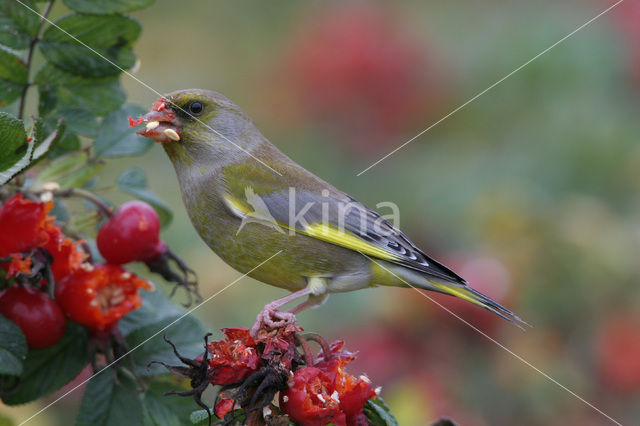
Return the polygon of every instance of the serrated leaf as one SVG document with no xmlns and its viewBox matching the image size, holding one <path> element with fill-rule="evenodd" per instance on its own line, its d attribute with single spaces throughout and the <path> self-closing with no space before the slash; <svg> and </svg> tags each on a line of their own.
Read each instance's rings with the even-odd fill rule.
<svg viewBox="0 0 640 426">
<path fill-rule="evenodd" d="M 4 171 L 14 165 L 17 161 L 23 157 L 26 150 L 27 142 L 27 137 L 22 120 L 20 120 L 7 113 L 0 112 L 0 171 Z"/>
<path fill-rule="evenodd" d="M 188 316 L 169 317 L 131 332 L 125 337 L 130 349 L 142 345 L 132 353 L 138 374 L 146 376 L 151 375 L 166 374 L 166 369 L 160 365 L 155 364 L 147 368 L 148 364 L 152 361 L 161 361 L 171 364 L 179 363 L 169 344 L 163 340 L 164 335 L 176 345 L 184 356 L 194 357 L 201 354 L 204 350 L 204 336 L 206 332 L 199 322 L 195 318 Z"/>
<path fill-rule="evenodd" d="M 52 347 L 39 350 L 30 350 L 23 364 L 24 369 L 20 379 L 20 383 L 16 390 L 6 395 L 2 395 L 2 400 L 8 405 L 22 404 L 39 398 L 53 392 L 66 384 L 76 377 L 89 362 L 88 339 L 88 332 L 83 326 L 68 322 L 66 332 L 61 341 Z"/>
<path fill-rule="evenodd" d="M 32 157 L 32 161 L 38 160 L 46 154 L 54 143 L 57 141 L 64 132 L 65 126 L 64 121 L 59 121 L 55 130 L 47 136 L 43 138 L 42 132 L 43 126 L 42 121 L 38 118 L 34 126 L 33 138 L 36 145 Z"/>
<path fill-rule="evenodd" d="M 24 89 L 28 83 L 28 74 L 25 62 L 7 49 L 0 45 L 0 106 L 8 105 L 20 97 Z"/>
<path fill-rule="evenodd" d="M 191 389 L 180 386 L 173 380 L 172 382 L 166 380 L 155 380 L 148 386 L 143 398 L 143 403 L 145 418 L 144 426 L 182 426 L 188 423 L 190 414 L 193 409 L 194 402 L 192 398 L 187 398 L 176 395 L 163 395 L 167 392 L 172 391 L 187 391 Z"/>
<path fill-rule="evenodd" d="M 118 374 L 118 384 L 114 379 L 113 370 L 109 369 L 101 373 L 90 380 L 84 393 L 82 401 L 76 422 L 76 426 L 108 426 L 143 425 L 143 410 L 136 384 L 131 378 L 123 374 Z"/>
<path fill-rule="evenodd" d="M 126 95 L 120 86 L 117 76 L 113 77 L 90 78 L 72 74 L 61 69 L 51 64 L 47 64 L 38 71 L 35 79 L 40 93 L 39 113 L 44 116 L 54 109 L 69 108 L 77 108 L 87 110 L 98 116 L 103 116 L 120 107 L 125 101 Z"/>
<path fill-rule="evenodd" d="M 390 408 L 381 397 L 377 397 L 368 400 L 365 404 L 363 411 L 370 425 L 375 426 L 398 426 L 398 423 Z"/>
<path fill-rule="evenodd" d="M 120 15 L 67 15 L 55 21 L 56 26 L 50 26 L 44 33 L 39 46 L 42 53 L 48 60 L 60 68 L 69 72 L 87 77 L 94 77 L 115 76 L 121 73 L 121 69 L 131 68 L 135 62 L 135 56 L 130 45 L 137 39 L 142 29 L 136 20 Z M 66 33 L 72 34 L 74 38 L 69 37 Z"/>
<path fill-rule="evenodd" d="M 14 0 L 0 0 L 0 43 L 14 49 L 27 49 L 32 38 L 36 36 L 38 29 L 39 21 L 39 17 L 26 7 Z M 33 10 L 38 10 L 30 0 L 22 0 L 20 1 Z"/>
<path fill-rule="evenodd" d="M 125 13 L 144 8 L 149 6 L 154 3 L 154 0 L 105 0 L 97 1 L 75 0 L 63 0 L 64 4 L 68 6 L 71 9 L 81 13 L 92 14 L 104 14 Z"/>
<path fill-rule="evenodd" d="M 26 167 L 30 163 L 35 143 L 33 140 L 27 142 L 27 137 L 22 120 L 20 120 L 7 113 L 0 112 L 0 185 L 4 184 Z"/>
<path fill-rule="evenodd" d="M 111 113 L 103 119 L 94 142 L 94 147 L 96 154 L 101 157 L 116 157 L 140 155 L 149 150 L 154 144 L 153 140 L 136 135 L 136 128 L 129 127 L 127 117 L 135 117 L 144 114 L 145 110 L 140 106 L 131 104 L 127 104 L 118 110 Z"/>
<path fill-rule="evenodd" d="M 118 180 L 118 187 L 122 190 L 131 194 L 153 206 L 158 214 L 163 228 L 171 222 L 173 214 L 167 204 L 151 191 L 148 188 L 146 176 L 143 170 L 136 168 L 132 168 L 122 173 Z"/>
<path fill-rule="evenodd" d="M 0 316 L 0 374 L 17 376 L 23 373 L 23 361 L 25 358 L 28 350 L 25 337 L 20 328 L 12 321 L 1 315 Z"/>
<path fill-rule="evenodd" d="M 45 125 L 44 120 L 40 117 L 32 117 L 33 121 L 33 125 L 31 129 L 30 135 L 35 141 L 35 145 L 37 146 L 43 141 L 44 137 L 45 129 Z"/>
</svg>

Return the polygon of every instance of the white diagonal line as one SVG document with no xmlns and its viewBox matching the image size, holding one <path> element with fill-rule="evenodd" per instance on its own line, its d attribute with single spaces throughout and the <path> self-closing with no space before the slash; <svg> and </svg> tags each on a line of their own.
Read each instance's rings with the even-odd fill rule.
<svg viewBox="0 0 640 426">
<path fill-rule="evenodd" d="M 580 26 L 518 67 L 470 99 L 447 114 L 443 117 L 426 128 L 410 139 L 403 143 L 357 174 L 356 176 L 360 176 L 401 149 L 433 128 L 489 91 L 506 80 L 513 75 L 575 34 L 623 2 L 625 0 L 618 0 L 617 2 L 606 9 Z"/>
<path fill-rule="evenodd" d="M 283 251 L 281 249 L 269 258 L 260 263 L 249 271 L 245 273 L 209 297 L 193 308 L 189 310 L 179 317 L 164 327 L 159 330 L 151 336 L 140 343 L 93 375 L 80 383 L 53 401 L 25 420 L 21 422 L 18 426 L 22 426 L 61 400 L 95 377 L 102 373 L 133 352 L 186 317 L 221 293 L 275 257 Z"/>
<path fill-rule="evenodd" d="M 15 0 L 27 9 L 40 17 L 40 18 L 56 28 L 104 60 L 112 65 L 126 75 L 156 94 L 161 97 L 163 96 L 160 92 L 150 86 L 100 53 L 90 46 L 80 40 L 76 37 L 60 27 L 46 17 L 42 15 L 37 11 L 27 5 L 20 0 Z M 232 141 L 221 133 L 188 112 L 173 102 L 169 102 L 169 103 L 212 131 L 237 148 L 244 152 L 269 169 L 280 176 L 283 175 L 255 156 L 248 151 Z"/>
<path fill-rule="evenodd" d="M 612 422 L 619 426 L 622 426 L 622 424 L 582 397 L 552 377 L 535 366 L 531 363 L 502 344 L 478 328 L 444 306 L 431 297 L 414 286 L 374 259 L 361 252 L 360 253 L 365 257 L 394 276 L 395 277 L 444 310 L 474 330 L 513 356 L 517 359 L 537 372 L 593 409 Z"/>
</svg>

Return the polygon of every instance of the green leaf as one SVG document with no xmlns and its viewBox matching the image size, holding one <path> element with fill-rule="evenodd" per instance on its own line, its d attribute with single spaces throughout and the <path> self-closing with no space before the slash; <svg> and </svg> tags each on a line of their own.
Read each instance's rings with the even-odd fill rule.
<svg viewBox="0 0 640 426">
<path fill-rule="evenodd" d="M 25 62 L 7 49 L 0 45 L 0 106 L 8 105 L 20 97 L 24 89 L 28 83 L 28 74 Z"/>
<path fill-rule="evenodd" d="M 0 112 L 0 185 L 4 184 L 16 175 L 30 163 L 35 143 L 33 140 L 27 142 L 27 137 L 22 120 L 20 120 L 7 113 Z"/>
<path fill-rule="evenodd" d="M 75 107 L 62 107 L 55 112 L 55 115 L 59 118 L 63 118 L 68 129 L 72 132 L 95 138 L 98 126 L 98 122 L 95 114 L 89 110 Z"/>
<path fill-rule="evenodd" d="M 368 400 L 365 404 L 363 412 L 371 426 L 398 426 L 398 423 L 390 408 L 381 397 L 377 397 Z"/>
<path fill-rule="evenodd" d="M 189 418 L 192 424 L 197 425 L 209 425 L 208 421 L 209 417 L 207 411 L 203 409 L 201 410 L 193 411 Z M 224 423 L 227 424 L 245 424 L 246 420 L 246 415 L 244 409 L 237 409 L 229 413 L 231 414 L 224 417 L 227 418 L 231 417 L 234 423 Z M 213 410 L 209 410 L 212 414 L 212 420 L 214 421 L 218 419 Z"/>
<path fill-rule="evenodd" d="M 167 392 L 175 390 L 180 391 L 187 391 L 191 389 L 180 385 L 169 378 L 161 380 L 155 380 L 148 386 L 146 391 L 143 396 L 143 403 L 145 418 L 144 426 L 181 426 L 188 424 L 190 414 L 193 410 L 194 402 L 192 398 L 183 397 L 176 395 L 163 395 Z"/>
<path fill-rule="evenodd" d="M 148 189 L 147 181 L 145 173 L 141 169 L 133 168 L 122 173 L 118 180 L 118 187 L 122 190 L 131 194 L 153 206 L 158 214 L 163 227 L 168 225 L 172 219 L 172 213 L 168 206 L 156 195 Z"/>
<path fill-rule="evenodd" d="M 0 44 L 16 49 L 27 49 L 32 38 L 36 36 L 38 29 L 39 21 L 39 17 L 26 7 L 14 0 L 0 0 Z M 30 0 L 21 0 L 22 3 L 34 10 L 38 10 Z"/>
<path fill-rule="evenodd" d="M 89 158 L 89 154 L 84 151 L 74 151 L 55 159 L 45 168 L 40 173 L 34 183 L 37 187 L 47 182 L 57 182 L 61 188 L 77 187 L 81 187 L 91 180 L 101 171 L 104 166 L 104 162 Z"/>
<path fill-rule="evenodd" d="M 112 367 L 96 376 L 90 380 L 84 393 L 77 419 L 76 426 L 106 426 L 139 425 L 143 424 L 143 409 L 136 384 L 131 378 L 121 373 L 117 375 L 119 384 L 115 382 Z"/>
<path fill-rule="evenodd" d="M 69 72 L 87 77 L 94 77 L 115 76 L 121 73 L 121 69 L 131 68 L 135 62 L 135 56 L 131 48 L 132 43 L 137 39 L 142 29 L 136 20 L 120 15 L 68 15 L 55 21 L 55 24 L 63 30 L 51 25 L 44 33 L 39 46 L 42 53 L 47 59 L 60 68 Z M 74 35 L 75 39 L 66 34 Z"/>
<path fill-rule="evenodd" d="M 197 425 L 208 424 L 209 416 L 210 412 L 212 420 L 218 419 L 212 409 L 207 410 L 201 409 L 203 410 L 197 410 L 192 412 L 189 418 L 192 424 Z"/>
<path fill-rule="evenodd" d="M 53 209 L 48 214 L 55 217 L 57 221 L 62 222 L 66 222 L 70 219 L 70 215 L 69 211 L 66 206 L 64 199 L 60 198 L 54 198 L 54 205 Z"/>
<path fill-rule="evenodd" d="M 188 316 L 176 321 L 184 315 L 185 310 L 174 304 L 159 288 L 155 292 L 142 292 L 143 303 L 139 309 L 133 311 L 120 320 L 119 326 L 131 349 L 140 344 L 144 344 L 133 352 L 133 357 L 141 375 L 165 374 L 166 370 L 162 366 L 155 365 L 148 371 L 145 365 L 154 360 L 163 361 L 174 364 L 177 360 L 170 347 L 163 339 L 164 334 L 177 345 L 188 356 L 197 356 L 203 352 L 205 329 L 196 318 Z M 174 322 L 175 323 L 145 343 L 145 341 L 163 328 Z"/>
<path fill-rule="evenodd" d="M 125 336 L 136 330 L 145 326 L 153 324 L 165 319 L 175 317 L 184 313 L 185 311 L 172 302 L 158 287 L 155 291 L 147 292 L 141 292 L 142 303 L 141 307 L 131 312 L 121 319 L 118 324 L 120 330 Z"/>
<path fill-rule="evenodd" d="M 140 106 L 131 104 L 127 104 L 120 109 L 111 113 L 105 117 L 100 126 L 97 137 L 94 142 L 94 148 L 97 155 L 101 157 L 116 157 L 140 155 L 149 150 L 154 144 L 153 140 L 136 135 L 136 128 L 129 127 L 128 122 L 128 116 L 136 117 L 145 113 L 145 110 Z"/>
<path fill-rule="evenodd" d="M 14 392 L 2 396 L 3 401 L 8 405 L 22 404 L 39 398 L 57 390 L 75 378 L 89 362 L 88 349 L 88 334 L 86 328 L 68 321 L 66 332 L 61 341 L 52 347 L 39 350 L 30 350 L 24 363 L 24 370 L 20 378 L 20 384 Z"/>
<path fill-rule="evenodd" d="M 70 107 L 88 110 L 98 116 L 103 116 L 118 108 L 125 102 L 126 96 L 120 85 L 117 77 L 88 78 L 69 73 L 51 64 L 47 64 L 39 70 L 34 81 L 38 84 L 40 95 L 39 114 L 45 115 L 56 108 Z"/>
<path fill-rule="evenodd" d="M 59 140 L 61 135 L 64 133 L 66 126 L 64 121 L 59 121 L 55 129 L 47 136 L 43 138 L 43 123 L 41 119 L 37 118 L 34 124 L 33 136 L 36 146 L 33 152 L 32 161 L 38 160 L 48 152 L 53 144 Z"/>
<path fill-rule="evenodd" d="M 59 180 L 58 182 L 61 188 L 67 188 L 74 187 L 79 189 L 96 177 L 104 167 L 105 163 L 101 161 L 95 161 L 91 160 L 91 161 L 79 169 Z"/>
<path fill-rule="evenodd" d="M 77 12 L 89 14 L 103 14 L 124 13 L 129 12 L 147 7 L 154 3 L 154 0 L 105 0 L 97 1 L 75 0 L 63 0 L 64 4 Z"/>
<path fill-rule="evenodd" d="M 166 369 L 160 365 L 155 364 L 147 368 L 150 361 L 161 361 L 171 364 L 179 363 L 169 344 L 164 341 L 163 336 L 172 341 L 179 349 L 182 355 L 194 358 L 204 352 L 204 336 L 206 332 L 198 320 L 189 316 L 174 316 L 159 321 L 136 330 L 126 336 L 126 340 L 131 350 L 141 344 L 132 354 L 139 375 L 151 375 L 166 374 Z"/>
<path fill-rule="evenodd" d="M 77 152 L 73 152 L 55 159 L 44 169 L 40 173 L 37 178 L 36 183 L 42 184 L 47 182 L 58 181 L 80 169 L 88 162 L 89 156 L 86 152 L 81 151 Z"/>
<path fill-rule="evenodd" d="M 0 112 L 0 171 L 5 171 L 11 167 L 24 156 L 26 145 L 27 147 L 27 137 L 22 120 L 20 120 L 7 113 Z"/>
<path fill-rule="evenodd" d="M 19 376 L 23 370 L 23 362 L 27 353 L 27 345 L 25 337 L 20 328 L 12 321 L 1 315 L 0 316 L 0 374 Z"/>
<path fill-rule="evenodd" d="M 79 138 L 76 134 L 67 132 L 58 140 L 53 145 L 49 153 L 49 158 L 57 158 L 71 152 L 81 150 L 81 142 Z"/>
</svg>

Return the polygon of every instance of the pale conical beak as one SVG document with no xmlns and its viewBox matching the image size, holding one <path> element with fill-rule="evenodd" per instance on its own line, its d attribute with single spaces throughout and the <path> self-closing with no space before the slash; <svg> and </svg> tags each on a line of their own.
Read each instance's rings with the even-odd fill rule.
<svg viewBox="0 0 640 426">
<path fill-rule="evenodd" d="M 181 136 L 179 130 L 179 120 L 174 112 L 166 107 L 164 100 L 161 97 L 153 106 L 151 111 L 143 116 L 136 120 L 129 118 L 129 126 L 137 126 L 145 123 L 145 127 L 139 130 L 137 134 L 141 136 L 149 137 L 160 143 L 177 142 L 181 140 Z"/>
</svg>

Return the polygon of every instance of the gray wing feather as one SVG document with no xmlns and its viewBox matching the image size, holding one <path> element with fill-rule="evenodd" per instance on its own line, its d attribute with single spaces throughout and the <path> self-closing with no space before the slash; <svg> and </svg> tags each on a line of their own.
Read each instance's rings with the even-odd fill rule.
<svg viewBox="0 0 640 426">
<path fill-rule="evenodd" d="M 345 194 L 319 194 L 304 190 L 289 191 L 285 192 L 276 192 L 260 196 L 277 222 L 287 224 L 296 229 L 303 230 L 305 225 L 324 222 L 337 227 L 357 236 L 363 240 L 398 258 L 391 262 L 422 272 L 431 277 L 448 282 L 460 284 L 465 284 L 465 280 L 450 269 L 426 255 L 423 251 L 418 248 L 399 230 L 373 210 Z"/>
</svg>

